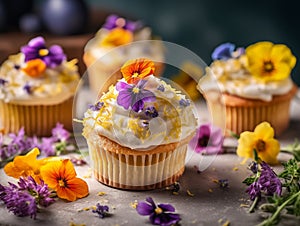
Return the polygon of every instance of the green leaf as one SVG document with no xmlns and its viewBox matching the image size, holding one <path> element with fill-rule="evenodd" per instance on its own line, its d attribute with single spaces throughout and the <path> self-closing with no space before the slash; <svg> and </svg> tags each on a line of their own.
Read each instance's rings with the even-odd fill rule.
<svg viewBox="0 0 300 226">
<path fill-rule="evenodd" d="M 252 176 L 247 178 L 241 183 L 243 183 L 247 185 L 248 186 L 255 182 L 256 178 L 257 177 Z"/>
</svg>

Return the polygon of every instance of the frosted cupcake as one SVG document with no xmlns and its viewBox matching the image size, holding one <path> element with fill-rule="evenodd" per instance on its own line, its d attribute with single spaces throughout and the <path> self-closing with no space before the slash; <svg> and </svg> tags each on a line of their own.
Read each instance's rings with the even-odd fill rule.
<svg viewBox="0 0 300 226">
<path fill-rule="evenodd" d="M 118 16 L 116 15 L 111 15 L 107 17 L 106 21 L 96 34 L 94 38 L 89 41 L 85 47 L 84 52 L 83 59 L 88 69 L 90 85 L 94 92 L 103 91 L 107 91 L 110 85 L 116 83 L 122 76 L 119 70 L 126 61 L 138 57 L 143 57 L 148 58 L 154 61 L 156 65 L 156 74 L 159 75 L 162 70 L 162 64 L 164 57 L 163 48 L 160 42 L 156 41 L 150 42 L 140 42 L 134 45 L 128 45 L 138 41 L 153 40 L 151 28 L 145 27 L 138 21 L 134 22 Z M 111 52 L 110 55 L 106 53 Z"/>
<path fill-rule="evenodd" d="M 63 124 L 66 129 L 72 131 L 72 113 L 73 97 L 79 81 L 80 77 L 76 66 L 77 60 L 67 61 L 66 56 L 60 46 L 56 45 L 47 48 L 43 37 L 37 37 L 29 41 L 28 45 L 21 47 L 21 52 L 15 55 L 11 55 L 2 65 L 0 69 L 0 127 L 3 126 L 6 132 L 16 132 L 23 126 L 27 135 L 47 136 L 51 134 L 51 129 L 59 122 Z"/>
<path fill-rule="evenodd" d="M 200 81 L 205 96 L 212 113 L 217 119 L 219 112 L 215 109 L 220 109 L 220 105 L 224 104 L 226 109 L 226 128 L 238 134 L 244 131 L 253 131 L 256 125 L 264 121 L 268 121 L 275 130 L 276 135 L 280 135 L 288 126 L 290 117 L 290 103 L 297 90 L 297 86 L 293 82 L 290 76 L 292 70 L 296 63 L 296 59 L 289 48 L 282 44 L 275 44 L 266 41 L 256 43 L 247 47 L 246 49 L 242 48 L 235 49 L 234 45 L 230 43 L 223 44 L 216 48 L 212 55 L 213 61 L 207 72 L 211 75 Z M 222 100 L 214 98 L 214 91 L 220 89 L 222 92 Z M 218 87 L 208 80 L 215 76 L 217 80 Z"/>
<path fill-rule="evenodd" d="M 105 184 L 116 188 L 136 190 L 142 190 L 159 188 L 172 184 L 177 181 L 184 171 L 186 153 L 188 143 L 193 136 L 197 127 L 197 119 L 195 115 L 195 107 L 185 96 L 160 79 L 154 76 L 154 63 L 146 59 L 135 59 L 127 62 L 121 69 L 123 78 L 109 88 L 108 92 L 102 95 L 98 101 L 86 111 L 83 122 L 84 127 L 83 134 L 87 141 L 93 169 L 96 179 Z"/>
</svg>

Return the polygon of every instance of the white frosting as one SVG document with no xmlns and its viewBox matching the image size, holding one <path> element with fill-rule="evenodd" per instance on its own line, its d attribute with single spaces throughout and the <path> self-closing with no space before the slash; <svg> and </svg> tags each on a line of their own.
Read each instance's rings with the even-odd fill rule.
<svg viewBox="0 0 300 226">
<path fill-rule="evenodd" d="M 150 42 L 140 43 L 136 45 L 132 45 L 128 48 L 124 47 L 125 48 L 116 48 L 112 46 L 105 46 L 101 45 L 102 40 L 107 36 L 110 31 L 102 27 L 97 33 L 95 37 L 89 41 L 85 47 L 84 51 L 88 53 L 95 59 L 101 58 L 101 61 L 107 65 L 114 65 L 117 63 L 122 64 L 126 61 L 130 59 L 137 58 L 148 58 L 158 62 L 163 62 L 163 49 L 162 45 L 158 42 Z M 151 34 L 151 29 L 147 27 L 133 33 L 133 41 L 139 41 L 150 40 L 152 39 Z"/>
<path fill-rule="evenodd" d="M 100 111 L 87 110 L 84 116 L 84 131 L 83 135 L 90 140 L 97 139 L 98 134 L 105 136 L 121 145 L 137 150 L 141 150 L 148 149 L 154 146 L 177 142 L 193 134 L 197 127 L 196 109 L 192 103 L 183 106 L 181 101 L 188 101 L 184 95 L 174 89 L 163 81 L 152 75 L 145 78 L 147 81 L 145 88 L 155 94 L 156 98 L 155 102 L 149 102 L 145 103 L 145 108 L 148 106 L 154 106 L 158 113 L 158 117 L 152 118 L 145 116 L 144 112 L 135 112 L 131 110 L 127 110 L 118 104 L 116 99 L 119 93 L 113 85 L 108 92 L 102 96 L 99 102 L 105 102 Z M 145 126 L 145 121 L 149 126 Z M 121 81 L 126 82 L 123 78 Z M 159 89 L 163 87 L 164 90 Z"/>
<path fill-rule="evenodd" d="M 40 102 L 46 98 L 51 102 L 63 101 L 74 95 L 80 78 L 75 62 L 70 61 L 70 62 L 65 61 L 60 65 L 52 69 L 48 67 L 39 78 L 33 78 L 20 69 L 25 65 L 25 58 L 24 54 L 20 53 L 19 54 L 10 56 L 2 65 L 0 69 L 0 78 L 6 81 L 2 86 L 0 83 L 0 99 L 9 102 L 27 101 L 31 103 L 34 102 Z M 29 93 L 23 88 L 27 83 L 31 88 L 31 93 Z M 15 68 L 16 65 L 21 68 Z"/>
<path fill-rule="evenodd" d="M 210 67 L 210 72 L 206 76 L 210 77 L 215 75 L 215 79 L 211 78 L 204 79 L 199 82 L 199 86 L 203 91 L 207 90 L 216 89 L 220 90 L 222 92 L 226 92 L 230 94 L 239 96 L 245 98 L 253 99 L 257 99 L 265 101 L 271 101 L 274 95 L 280 95 L 285 94 L 292 89 L 293 85 L 291 78 L 288 78 L 281 81 L 263 82 L 259 81 L 246 70 L 244 64 L 243 58 L 239 59 L 230 59 L 226 61 L 219 60 L 212 63 Z M 217 80 L 218 85 L 215 84 Z"/>
</svg>

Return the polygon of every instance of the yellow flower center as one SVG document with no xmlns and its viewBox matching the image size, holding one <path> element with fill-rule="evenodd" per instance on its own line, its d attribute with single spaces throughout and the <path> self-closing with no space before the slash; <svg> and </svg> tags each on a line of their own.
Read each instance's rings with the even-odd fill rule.
<svg viewBox="0 0 300 226">
<path fill-rule="evenodd" d="M 266 147 L 266 144 L 263 140 L 259 139 L 256 144 L 256 150 L 259 152 L 265 151 Z"/>
<path fill-rule="evenodd" d="M 57 181 L 59 182 L 58 183 L 60 187 L 67 187 L 65 180 L 61 179 Z"/>
<path fill-rule="evenodd" d="M 134 72 L 132 75 L 133 78 L 137 78 L 139 75 L 139 73 L 138 72 Z"/>
<path fill-rule="evenodd" d="M 264 67 L 263 67 L 265 72 L 269 73 L 273 71 L 274 69 L 274 65 L 272 61 L 265 61 L 264 63 Z"/>
<path fill-rule="evenodd" d="M 136 94 L 139 93 L 140 89 L 138 87 L 134 87 L 132 90 L 132 92 Z"/>
<path fill-rule="evenodd" d="M 48 49 L 40 49 L 39 51 L 39 55 L 42 56 L 47 56 L 49 53 Z"/>
<path fill-rule="evenodd" d="M 160 214 L 164 211 L 159 207 L 158 206 L 155 210 L 156 215 L 157 214 Z"/>
</svg>

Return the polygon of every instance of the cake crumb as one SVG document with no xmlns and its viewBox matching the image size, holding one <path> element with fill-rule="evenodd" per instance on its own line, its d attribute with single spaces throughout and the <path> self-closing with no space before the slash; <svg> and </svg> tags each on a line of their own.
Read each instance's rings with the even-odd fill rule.
<svg viewBox="0 0 300 226">
<path fill-rule="evenodd" d="M 135 201 L 130 203 L 130 206 L 134 209 L 136 209 L 138 202 L 136 199 Z"/>
<path fill-rule="evenodd" d="M 106 192 L 101 191 L 96 194 L 99 196 L 107 195 L 106 194 Z"/>
<path fill-rule="evenodd" d="M 179 192 L 177 192 L 173 191 L 172 194 L 175 195 L 179 195 Z"/>
<path fill-rule="evenodd" d="M 247 204 L 242 204 L 244 203 L 240 204 L 240 207 L 247 207 L 247 208 L 251 206 Z"/>
<path fill-rule="evenodd" d="M 73 222 L 71 222 L 70 221 L 69 226 L 87 226 L 84 224 L 77 224 Z"/>
<path fill-rule="evenodd" d="M 192 193 L 191 194 L 190 190 L 188 190 L 186 191 L 188 195 L 192 197 L 196 195 Z"/>
<path fill-rule="evenodd" d="M 212 193 L 213 191 L 214 190 L 210 188 L 209 187 L 208 192 Z"/>
<path fill-rule="evenodd" d="M 232 170 L 234 171 L 238 171 L 238 167 L 235 166 Z"/>
</svg>

